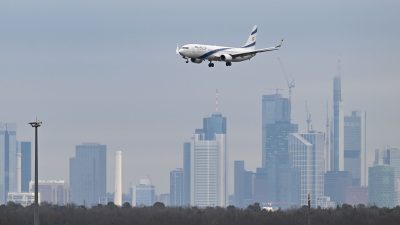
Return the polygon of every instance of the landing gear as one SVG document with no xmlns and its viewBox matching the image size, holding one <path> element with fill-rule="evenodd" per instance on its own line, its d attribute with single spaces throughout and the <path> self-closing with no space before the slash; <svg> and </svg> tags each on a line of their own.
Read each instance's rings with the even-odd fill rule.
<svg viewBox="0 0 400 225">
<path fill-rule="evenodd" d="M 231 66 L 233 64 L 230 62 L 226 62 L 226 66 Z"/>
<path fill-rule="evenodd" d="M 186 57 L 186 63 L 189 63 L 189 61 Z"/>
<path fill-rule="evenodd" d="M 213 63 L 210 61 L 208 65 L 210 67 L 214 67 L 214 63 Z"/>
</svg>

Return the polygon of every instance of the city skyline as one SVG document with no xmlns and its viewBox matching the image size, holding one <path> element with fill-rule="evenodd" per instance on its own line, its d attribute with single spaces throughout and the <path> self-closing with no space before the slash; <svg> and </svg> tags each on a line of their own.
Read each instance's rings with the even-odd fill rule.
<svg viewBox="0 0 400 225">
<path fill-rule="evenodd" d="M 181 143 L 190 138 L 193 127 L 199 127 L 198 119 L 207 115 L 214 109 L 214 89 L 220 89 L 220 109 L 229 119 L 229 171 L 233 171 L 233 159 L 245 160 L 247 169 L 254 171 L 261 163 L 261 95 L 274 93 L 274 88 L 286 88 L 285 81 L 276 58 L 280 56 L 286 69 L 296 79 L 296 87 L 293 91 L 292 119 L 299 125 L 299 131 L 306 131 L 304 102 L 307 100 L 313 119 L 314 130 L 325 131 L 326 101 L 332 106 L 332 77 L 337 75 L 336 62 L 340 58 L 342 67 L 342 93 L 345 115 L 350 115 L 352 110 L 362 110 L 368 113 L 367 145 L 370 163 L 374 149 L 388 145 L 396 147 L 400 146 L 397 130 L 399 123 L 397 98 L 400 94 L 397 60 L 400 49 L 398 32 L 395 28 L 400 20 L 396 9 L 400 3 L 389 1 L 358 1 L 320 4 L 313 1 L 295 2 L 255 2 L 254 12 L 242 12 L 250 19 L 240 20 L 221 10 L 226 2 L 212 3 L 222 19 L 218 21 L 203 18 L 201 12 L 191 12 L 203 20 L 188 21 L 171 15 L 182 13 L 188 17 L 191 3 L 172 2 L 168 5 L 154 1 L 132 4 L 123 1 L 118 3 L 105 2 L 96 6 L 76 1 L 67 1 L 54 5 L 45 0 L 33 4 L 0 2 L 1 22 L 5 30 L 0 40 L 0 71 L 4 85 L 1 92 L 4 97 L 0 103 L 7 109 L 0 112 L 0 121 L 17 123 L 18 140 L 33 140 L 33 133 L 27 123 L 36 116 L 44 122 L 40 135 L 40 179 L 68 179 L 68 158 L 72 156 L 76 145 L 83 142 L 101 142 L 108 146 L 108 178 L 114 173 L 112 155 L 115 150 L 123 150 L 127 174 L 123 173 L 124 193 L 128 192 L 129 183 L 147 175 L 151 177 L 159 194 L 168 191 L 168 171 L 181 166 Z M 186 66 L 175 55 L 176 42 L 183 43 L 187 41 L 242 43 L 250 26 L 258 23 L 260 44 L 269 44 L 278 38 L 285 38 L 285 44 L 279 52 L 258 57 L 246 64 L 233 66 L 228 70 L 223 66 L 216 66 L 213 71 L 194 65 Z M 160 26 L 158 21 L 151 17 L 164 15 L 169 25 Z M 232 10 L 239 10 L 242 6 L 238 3 L 229 3 Z M 265 16 L 264 8 L 280 9 Z M 113 182 L 109 179 L 106 190 L 113 191 Z M 153 11 L 147 14 L 139 11 L 149 8 Z M 229 193 L 233 193 L 231 174 Z M 71 10 L 76 12 L 74 19 L 70 19 Z M 282 18 L 282 14 L 292 16 Z M 148 21 L 144 25 L 138 21 Z"/>
</svg>

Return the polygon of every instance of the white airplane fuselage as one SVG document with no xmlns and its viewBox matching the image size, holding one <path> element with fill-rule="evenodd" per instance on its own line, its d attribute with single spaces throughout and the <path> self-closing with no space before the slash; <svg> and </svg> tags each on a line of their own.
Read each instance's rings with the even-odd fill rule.
<svg viewBox="0 0 400 225">
<path fill-rule="evenodd" d="M 233 62 L 239 62 L 249 60 L 253 57 L 258 53 L 278 50 L 282 44 L 283 39 L 280 44 L 273 47 L 266 48 L 260 49 L 255 49 L 256 41 L 257 30 L 257 26 L 254 26 L 248 38 L 246 43 L 241 47 L 229 47 L 212 45 L 196 44 L 188 44 L 181 47 L 177 46 L 176 53 L 182 56 L 186 61 L 187 64 L 190 61 L 194 63 L 201 63 L 204 61 L 209 61 L 208 67 L 215 67 L 213 61 L 224 61 L 226 64 L 226 66 L 231 66 Z"/>
<path fill-rule="evenodd" d="M 179 50 L 179 54 L 187 58 L 194 59 L 198 59 L 197 63 L 198 62 L 205 60 L 212 61 L 226 61 L 221 59 L 221 55 L 225 55 L 228 56 L 239 53 L 245 53 L 253 51 L 247 48 L 240 48 L 220 46 L 213 45 L 195 44 L 189 44 L 183 46 Z M 256 53 L 247 55 L 240 56 L 233 58 L 228 61 L 235 62 L 239 62 L 250 59 L 256 55 Z"/>
</svg>

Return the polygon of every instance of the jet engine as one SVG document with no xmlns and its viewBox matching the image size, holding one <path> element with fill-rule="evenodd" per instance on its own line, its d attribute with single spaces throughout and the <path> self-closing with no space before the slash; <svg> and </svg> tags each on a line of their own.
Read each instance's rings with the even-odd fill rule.
<svg viewBox="0 0 400 225">
<path fill-rule="evenodd" d="M 200 64 L 203 60 L 196 58 L 191 58 L 191 62 L 194 63 Z"/>
<path fill-rule="evenodd" d="M 232 56 L 228 54 L 224 54 L 220 56 L 221 60 L 227 62 L 231 62 L 232 60 Z"/>
</svg>

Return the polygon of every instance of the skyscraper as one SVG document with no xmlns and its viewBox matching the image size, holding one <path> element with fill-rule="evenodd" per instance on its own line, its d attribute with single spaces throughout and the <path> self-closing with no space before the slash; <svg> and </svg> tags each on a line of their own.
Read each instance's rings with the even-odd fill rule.
<svg viewBox="0 0 400 225">
<path fill-rule="evenodd" d="M 290 123 L 290 117 L 291 109 L 290 102 L 288 98 L 283 98 L 281 94 L 274 94 L 272 95 L 263 95 L 262 98 L 262 166 L 266 168 L 267 148 L 267 143 L 266 139 L 267 135 L 267 124 L 274 124 L 277 122 L 283 122 Z"/>
<path fill-rule="evenodd" d="M 155 202 L 155 188 L 151 183 L 150 179 L 144 178 L 146 179 L 140 179 L 140 181 L 138 185 L 134 185 L 132 188 L 132 194 L 131 192 L 132 200 L 132 206 L 142 207 L 143 206 L 152 206 Z"/>
<path fill-rule="evenodd" d="M 0 204 L 5 204 L 7 200 L 7 196 L 9 192 L 17 192 L 16 188 L 17 182 L 16 177 L 17 179 L 17 164 L 16 166 L 17 158 L 17 152 L 16 129 L 16 124 L 12 123 L 0 123 Z"/>
<path fill-rule="evenodd" d="M 394 168 L 388 165 L 375 165 L 369 168 L 368 191 L 369 203 L 376 206 L 381 207 L 394 207 L 396 204 L 396 199 L 394 179 Z"/>
<path fill-rule="evenodd" d="M 335 76 L 333 82 L 333 116 L 332 139 L 331 148 L 332 146 L 331 155 L 331 171 L 344 171 L 344 124 L 343 109 L 343 105 L 341 95 L 341 76 Z"/>
<path fill-rule="evenodd" d="M 190 199 L 191 195 L 190 193 L 191 187 L 190 188 L 191 166 L 191 143 L 189 142 L 187 142 L 183 144 L 183 205 L 185 206 L 189 206 L 191 201 Z"/>
<path fill-rule="evenodd" d="M 21 191 L 24 192 L 29 192 L 29 183 L 31 180 L 31 142 L 30 142 L 22 141 L 24 142 L 19 142 L 20 150 L 22 158 L 21 163 Z"/>
<path fill-rule="evenodd" d="M 301 205 L 307 205 L 308 199 L 310 195 L 312 207 L 325 207 L 332 204 L 324 194 L 324 183 L 325 161 L 325 134 L 320 132 L 309 132 L 311 133 L 289 134 L 289 141 L 290 163 L 292 166 L 300 171 L 300 181 L 301 185 L 300 192 L 300 201 Z"/>
<path fill-rule="evenodd" d="M 289 99 L 283 97 L 279 94 L 275 94 L 271 95 L 264 95 L 262 99 L 262 164 L 265 169 L 266 167 L 267 185 L 270 189 L 267 196 L 267 201 L 283 208 L 290 207 L 299 203 L 298 200 L 299 185 L 300 179 L 296 174 L 297 172 L 290 167 L 289 162 L 288 139 L 289 133 L 298 133 L 298 125 L 291 123 L 290 113 L 291 108 Z"/>
<path fill-rule="evenodd" d="M 365 147 L 366 139 L 366 113 L 359 111 L 353 111 L 351 116 L 345 116 L 344 119 L 344 170 L 349 171 L 352 175 L 352 182 L 353 186 L 366 186 L 366 145 Z"/>
<path fill-rule="evenodd" d="M 253 201 L 253 193 L 254 173 L 250 171 L 245 170 L 244 163 L 244 161 L 240 160 L 237 161 L 234 161 L 234 194 L 235 206 L 244 208 L 251 204 Z"/>
<path fill-rule="evenodd" d="M 215 112 L 209 117 L 203 119 L 203 129 L 196 129 L 192 142 L 193 150 L 191 154 L 191 205 L 202 207 L 213 206 L 225 206 L 227 202 L 227 176 L 226 131 L 226 119 L 220 112 Z"/>
<path fill-rule="evenodd" d="M 394 171 L 394 183 L 395 187 L 396 197 L 395 201 L 396 205 L 400 205 L 400 149 L 391 147 L 387 147 L 382 150 L 376 150 L 375 155 L 375 165 L 388 165 L 392 167 Z"/>
<path fill-rule="evenodd" d="M 170 172 L 170 201 L 169 201 L 171 206 L 182 206 L 184 205 L 183 198 L 184 193 L 183 191 L 184 185 L 183 180 L 184 182 L 184 173 L 181 167 L 176 169 Z"/>
<path fill-rule="evenodd" d="M 107 166 L 106 157 L 106 145 L 102 145 L 97 143 L 84 143 L 76 146 L 75 157 L 70 158 L 70 197 L 73 202 L 79 205 L 94 205 L 103 202 L 106 197 L 106 164 Z"/>
</svg>

